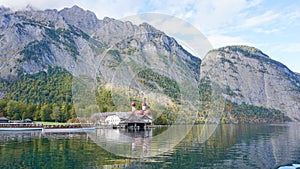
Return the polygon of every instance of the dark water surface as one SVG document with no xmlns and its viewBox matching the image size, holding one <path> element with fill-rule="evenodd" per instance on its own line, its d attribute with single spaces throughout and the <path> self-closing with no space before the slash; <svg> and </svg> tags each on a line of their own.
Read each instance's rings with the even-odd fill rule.
<svg viewBox="0 0 300 169">
<path fill-rule="evenodd" d="M 191 168 L 277 168 L 285 165 L 300 164 L 300 123 L 286 123 L 288 124 L 244 125 L 218 125 L 212 134 L 203 134 L 204 130 L 204 125 L 194 126 L 185 138 L 179 144 L 170 146 L 172 149 L 166 151 L 161 147 L 156 145 L 162 145 L 163 140 L 159 141 L 155 140 L 154 136 L 164 134 L 167 128 L 150 129 L 145 131 L 135 131 L 104 129 L 98 129 L 90 133 L 53 133 L 31 132 L 0 132 L 0 168 L 106 168 L 104 169 L 115 168 Z M 119 146 L 126 144 L 132 154 L 140 152 L 146 156 L 142 158 L 134 158 L 118 156 L 108 151 L 107 147 L 102 148 L 106 142 L 111 142 L 117 145 L 109 147 L 118 150 L 125 147 Z M 151 155 L 151 151 L 164 150 L 159 154 Z M 177 134 L 182 131 L 179 128 Z"/>
</svg>

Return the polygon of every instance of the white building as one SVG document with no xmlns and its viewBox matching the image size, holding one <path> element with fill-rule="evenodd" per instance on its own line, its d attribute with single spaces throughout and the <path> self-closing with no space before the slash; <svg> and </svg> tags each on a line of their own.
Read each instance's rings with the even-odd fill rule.
<svg viewBox="0 0 300 169">
<path fill-rule="evenodd" d="M 121 119 L 120 120 L 119 116 L 115 115 L 111 115 L 109 116 L 105 119 L 105 123 L 109 125 L 118 125 L 120 123 Z"/>
</svg>

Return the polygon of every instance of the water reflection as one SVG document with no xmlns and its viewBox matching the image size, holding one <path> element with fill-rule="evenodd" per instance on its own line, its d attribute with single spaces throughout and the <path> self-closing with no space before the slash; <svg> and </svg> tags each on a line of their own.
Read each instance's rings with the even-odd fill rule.
<svg viewBox="0 0 300 169">
<path fill-rule="evenodd" d="M 186 131 L 184 126 L 177 126 L 177 133 L 168 133 L 166 128 L 162 128 L 150 129 L 142 131 L 136 131 L 105 129 L 101 129 L 88 133 L 53 133 L 31 132 L 0 132 L 0 168 L 108 168 L 217 168 L 277 168 L 281 166 L 289 166 L 300 163 L 300 128 L 299 123 L 287 123 L 289 124 L 267 125 L 242 125 L 194 126 L 185 138 L 179 144 L 175 145 L 169 140 L 158 140 L 154 138 L 158 135 L 167 135 L 166 138 L 176 137 L 176 135 Z M 207 128 L 216 128 L 215 132 L 205 141 L 203 142 Z M 122 156 L 126 153 L 135 157 L 142 157 L 140 158 L 127 158 Z M 107 149 L 117 152 L 123 152 L 123 154 L 116 155 Z M 166 147 L 167 152 L 159 148 L 163 146 Z M 156 156 L 152 156 L 154 151 Z M 99 141 L 95 144 L 94 140 Z"/>
<path fill-rule="evenodd" d="M 190 130 L 192 126 L 176 125 L 175 126 L 160 128 L 140 130 L 115 129 L 97 129 L 95 133 L 89 133 L 89 137 L 98 145 L 110 152 L 124 157 L 137 158 L 153 157 L 163 153 L 168 152 L 174 148 L 186 135 Z M 155 131 L 155 134 L 152 132 Z"/>
<path fill-rule="evenodd" d="M 41 137 L 41 132 L 37 131 L 25 131 L 21 132 L 13 131 L 15 132 L 9 131 L 1 131 L 0 134 L 0 142 L 5 142 L 6 140 L 6 142 L 15 140 L 20 141 L 24 141 L 34 137 L 39 138 Z"/>
<path fill-rule="evenodd" d="M 147 156 L 151 148 L 153 134 L 152 133 L 152 129 L 137 130 L 117 129 L 98 129 L 93 133 L 89 133 L 88 136 L 96 143 L 101 146 L 102 146 L 109 151 L 118 155 L 124 156 L 139 157 L 143 157 Z"/>
<path fill-rule="evenodd" d="M 217 128 L 215 133 L 206 141 L 202 143 L 199 132 L 204 127 L 198 126 L 194 127 L 191 132 L 181 144 L 173 152 L 171 157 L 167 157 L 172 163 L 170 167 L 175 165 L 190 168 L 199 168 L 203 167 L 216 168 L 276 168 L 282 165 L 291 164 L 297 162 L 299 163 L 300 157 L 300 135 L 299 130 L 300 128 L 299 123 L 291 123 L 289 124 L 267 125 L 219 125 Z M 178 155 L 182 157 L 181 163 L 172 160 Z M 184 159 L 190 159 L 187 164 Z"/>
<path fill-rule="evenodd" d="M 88 140 L 88 136 L 86 132 L 66 132 L 68 131 L 60 132 L 51 132 L 33 131 L 0 131 L 0 142 L 15 141 L 27 141 L 32 139 L 33 138 L 38 139 L 45 138 L 64 139 L 69 138 L 82 137 L 84 134 Z"/>
</svg>

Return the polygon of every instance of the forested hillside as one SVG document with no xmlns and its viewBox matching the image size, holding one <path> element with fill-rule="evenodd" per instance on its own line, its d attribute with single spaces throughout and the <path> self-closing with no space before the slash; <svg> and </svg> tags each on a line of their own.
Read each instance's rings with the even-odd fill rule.
<svg viewBox="0 0 300 169">
<path fill-rule="evenodd" d="M 61 68 L 55 67 L 49 67 L 43 71 L 39 72 L 35 74 L 26 74 L 19 72 L 17 80 L 13 81 L 2 81 L 2 84 L 6 90 L 6 94 L 4 98 L 0 100 L 1 104 L 0 111 L 1 115 L 0 116 L 4 116 L 10 119 L 17 120 L 24 119 L 28 118 L 36 120 L 49 121 L 66 121 L 70 119 L 74 119 L 76 117 L 73 106 L 72 101 L 72 75 L 65 70 Z"/>
</svg>

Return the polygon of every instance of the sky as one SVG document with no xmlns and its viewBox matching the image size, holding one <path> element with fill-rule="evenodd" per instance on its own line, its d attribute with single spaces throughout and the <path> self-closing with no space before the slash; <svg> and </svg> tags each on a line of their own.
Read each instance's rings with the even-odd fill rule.
<svg viewBox="0 0 300 169">
<path fill-rule="evenodd" d="M 181 19 L 187 22 L 197 29 L 207 38 L 214 48 L 217 48 L 230 45 L 247 45 L 255 47 L 261 50 L 273 59 L 281 62 L 290 68 L 294 72 L 300 72 L 300 1 L 296 0 L 277 0 L 273 1 L 269 0 L 163 0 L 108 0 L 38 0 L 0 0 L 0 5 L 11 8 L 13 10 L 20 10 L 25 9 L 28 5 L 36 9 L 56 9 L 60 10 L 66 7 L 71 7 L 75 4 L 83 9 L 93 11 L 100 20 L 106 16 L 117 19 L 121 19 L 128 16 L 146 13 L 156 13 L 168 15 Z"/>
</svg>

